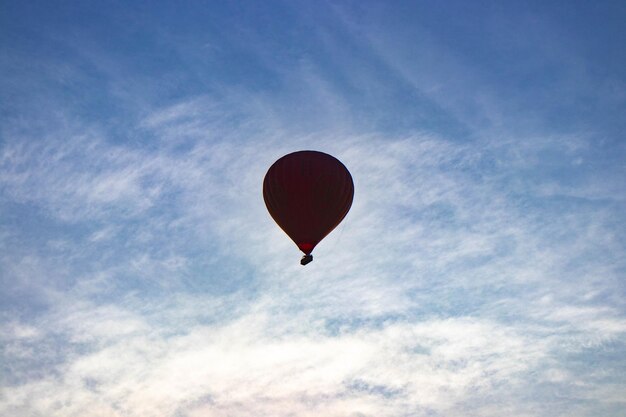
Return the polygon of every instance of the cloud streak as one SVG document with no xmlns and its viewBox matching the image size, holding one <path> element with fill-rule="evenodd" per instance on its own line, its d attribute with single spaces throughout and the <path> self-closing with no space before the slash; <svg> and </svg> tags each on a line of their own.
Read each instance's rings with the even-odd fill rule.
<svg viewBox="0 0 626 417">
<path fill-rule="evenodd" d="M 271 222 L 261 202 L 259 184 L 267 165 L 287 149 L 275 144 L 264 151 L 252 144 L 242 149 L 212 138 L 207 144 L 191 125 L 211 126 L 200 111 L 202 99 L 160 110 L 141 128 L 168 125 L 161 141 L 185 130 L 195 142 L 185 150 L 143 151 L 96 140 L 86 145 L 81 136 L 54 149 L 48 141 L 47 153 L 6 149 L 4 185 L 14 198 L 38 204 L 61 221 L 76 225 L 98 220 L 111 211 L 117 215 L 82 238 L 95 246 L 78 257 L 92 260 L 100 245 L 124 241 L 130 255 L 101 260 L 104 276 L 70 286 L 70 293 L 59 293 L 51 314 L 10 324 L 4 356 L 17 368 L 11 371 L 18 379 L 5 389 L 3 412 L 78 415 L 90 408 L 103 415 L 185 415 L 262 414 L 395 415 L 462 414 L 470 403 L 477 414 L 489 415 L 494 405 L 487 398 L 521 398 L 528 393 L 528 378 L 550 386 L 569 387 L 576 374 L 558 357 L 608 346 L 622 337 L 626 326 L 620 307 L 601 306 L 595 301 L 611 292 L 610 267 L 604 259 L 575 270 L 579 275 L 567 274 L 572 253 L 584 256 L 607 230 L 601 218 L 587 218 L 582 210 L 566 219 L 569 229 L 582 234 L 580 240 L 562 241 L 543 223 L 540 206 L 526 216 L 501 183 L 507 169 L 496 167 L 473 176 L 479 166 L 503 156 L 499 148 L 478 150 L 423 133 L 396 139 L 357 136 L 314 139 L 317 145 L 339 156 L 353 172 L 358 196 L 346 223 L 318 248 L 318 261 L 305 270 L 297 265 L 297 252 Z M 138 290 L 155 285 L 185 293 L 198 290 L 199 280 L 211 280 L 234 267 L 233 262 L 244 262 L 257 270 L 253 280 L 243 281 L 231 296 L 180 296 L 169 302 L 149 301 Z M 188 271 L 210 265 L 212 259 L 189 256 L 211 239 L 239 255 L 229 263 L 193 274 Z M 121 302 L 96 302 L 99 293 L 124 291 L 124 276 L 134 276 L 134 295 Z M 92 192 L 110 178 L 128 178 L 115 183 L 110 199 L 94 199 Z M 160 207 L 131 237 L 120 231 L 155 207 Z M 49 365 L 41 376 L 20 373 L 47 355 Z M 578 282 L 575 293 L 554 292 L 566 278 Z M 513 413 L 532 413 L 520 402 L 506 404 Z M 616 242 L 608 238 L 603 244 L 617 254 Z M 171 246 L 158 238 L 165 226 Z M 29 175 L 20 175 L 17 166 L 27 166 Z M 191 234 L 199 239 L 196 243 L 183 243 Z M 53 350 L 43 354 L 34 346 L 46 346 Z M 30 280 L 23 266 L 12 266 Z M 543 247 L 559 245 L 546 254 Z M 303 136 L 301 147 L 313 139 Z M 606 400 L 593 397 L 594 406 Z"/>
<path fill-rule="evenodd" d="M 57 103 L 52 114 L 5 119 L 0 154 L 0 326 L 2 357 L 0 415 L 176 416 L 366 416 L 619 415 L 623 407 L 625 334 L 623 169 L 595 146 L 599 130 L 573 134 L 535 124 L 522 132 L 507 122 L 524 102 L 522 90 L 508 102 L 490 90 L 503 79 L 485 84 L 479 70 L 435 35 L 420 38 L 419 50 L 442 52 L 418 68 L 398 39 L 414 39 L 413 32 L 382 30 L 369 14 L 348 18 L 343 8 L 324 6 L 332 15 L 306 37 L 307 54 L 273 50 L 281 41 L 264 37 L 261 29 L 231 33 L 213 44 L 239 44 L 263 73 L 275 74 L 273 88 L 255 88 L 253 75 L 240 85 L 219 71 L 216 82 L 164 99 L 138 80 L 141 95 L 122 104 L 132 111 L 116 126 L 86 115 L 52 88 L 46 100 Z M 355 202 L 344 222 L 315 249 L 315 262 L 302 269 L 297 249 L 267 215 L 260 191 L 266 169 L 280 156 L 299 149 L 315 149 L 336 155 L 350 170 L 355 182 Z M 112 84 L 95 87 L 101 93 L 119 89 L 119 74 L 135 67 L 96 47 L 87 57 L 79 39 L 72 39 L 70 70 L 80 73 L 85 60 L 121 70 L 102 74 Z M 179 70 L 179 80 L 212 68 L 196 55 L 186 55 L 189 70 Z M 466 73 L 442 88 L 425 81 Z M 382 121 L 399 108 L 397 126 L 387 129 Z M 399 91 L 409 86 L 413 94 L 404 107 Z M 441 126 L 414 123 L 435 115 Z M 165 32 L 159 42 L 176 48 Z M 151 71 L 137 71 L 131 79 L 140 80 Z M 182 57 L 194 43 L 173 54 Z M 322 19 L 313 13 L 301 22 Z M 212 58 L 227 52 L 212 48 Z M 474 89 L 485 94 L 470 100 Z M 370 80 L 370 90 L 358 90 Z M 354 79 L 340 82 L 350 72 Z"/>
</svg>

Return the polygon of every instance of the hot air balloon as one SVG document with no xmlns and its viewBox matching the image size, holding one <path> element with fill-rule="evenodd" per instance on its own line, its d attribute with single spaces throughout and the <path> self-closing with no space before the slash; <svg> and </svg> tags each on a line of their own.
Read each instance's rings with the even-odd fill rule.
<svg viewBox="0 0 626 417">
<path fill-rule="evenodd" d="M 301 260 L 302 265 L 308 264 L 313 258 L 311 253 L 317 244 L 326 236 L 344 219 L 352 204 L 354 192 L 353 180 L 347 168 L 335 157 L 318 151 L 305 150 L 291 153 L 280 158 L 269 168 L 263 183 L 263 195 L 266 206 L 271 216 L 281 228 L 295 243 L 304 254 Z"/>
</svg>

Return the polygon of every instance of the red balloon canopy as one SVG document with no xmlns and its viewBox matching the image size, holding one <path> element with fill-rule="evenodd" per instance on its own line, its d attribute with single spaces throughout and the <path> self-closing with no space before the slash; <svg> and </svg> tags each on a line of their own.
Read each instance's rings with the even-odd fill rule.
<svg viewBox="0 0 626 417">
<path fill-rule="evenodd" d="M 264 201 L 271 216 L 307 257 L 312 261 L 311 253 L 315 246 L 341 222 L 348 212 L 353 201 L 354 189 L 353 181 L 349 172 L 341 162 L 332 156 L 321 152 L 307 150 L 295 152 L 284 156 L 276 161 L 269 169 L 264 179 L 263 188 Z"/>
</svg>

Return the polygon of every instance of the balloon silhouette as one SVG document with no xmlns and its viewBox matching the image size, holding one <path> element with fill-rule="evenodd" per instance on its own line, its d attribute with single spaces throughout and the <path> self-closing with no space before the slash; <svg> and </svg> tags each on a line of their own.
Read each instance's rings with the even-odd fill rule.
<svg viewBox="0 0 626 417">
<path fill-rule="evenodd" d="M 300 264 L 305 265 L 313 260 L 311 253 L 316 245 L 340 223 L 349 211 L 353 200 L 354 188 L 352 177 L 344 165 L 331 155 L 316 151 L 305 150 L 291 153 L 280 158 L 269 168 L 263 183 L 263 195 L 266 206 L 271 216 L 282 229 L 296 244 L 304 254 Z"/>
</svg>

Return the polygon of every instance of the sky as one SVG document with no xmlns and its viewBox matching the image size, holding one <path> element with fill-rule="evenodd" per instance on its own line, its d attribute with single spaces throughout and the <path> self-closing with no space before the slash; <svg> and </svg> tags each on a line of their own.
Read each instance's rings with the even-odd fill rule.
<svg viewBox="0 0 626 417">
<path fill-rule="evenodd" d="M 267 1 L 260 2 L 4 1 L 0 11 L 0 415 L 17 417 L 54 416 L 132 417 L 323 416 L 334 417 L 623 416 L 626 401 L 626 4 L 622 1 Z M 307 149 L 329 153 L 342 161 L 352 174 L 356 190 L 352 208 L 342 223 L 315 248 L 313 262 L 302 268 L 298 249 L 268 215 L 262 196 L 263 177 L 273 162 L 285 154 Z"/>
</svg>

